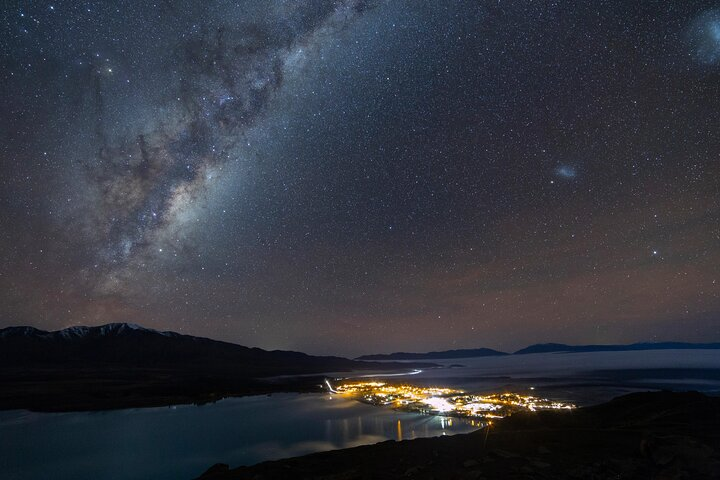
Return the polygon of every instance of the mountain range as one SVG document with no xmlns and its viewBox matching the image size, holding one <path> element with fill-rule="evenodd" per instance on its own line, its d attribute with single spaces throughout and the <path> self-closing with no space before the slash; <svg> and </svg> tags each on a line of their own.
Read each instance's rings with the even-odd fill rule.
<svg viewBox="0 0 720 480">
<path fill-rule="evenodd" d="M 0 368 L 19 366 L 25 367 L 46 365 L 84 368 L 91 367 L 121 367 L 164 368 L 191 370 L 231 370 L 245 377 L 260 377 L 340 371 L 378 369 L 387 369 L 386 364 L 371 364 L 333 356 L 313 356 L 298 352 L 277 350 L 271 351 L 172 332 L 162 332 L 127 323 L 115 323 L 94 327 L 72 327 L 57 331 L 49 332 L 30 327 L 11 327 L 0 330 Z"/>
<path fill-rule="evenodd" d="M 508 353 L 486 348 L 478 348 L 476 349 L 460 349 L 422 353 L 397 352 L 389 354 L 376 354 L 357 357 L 357 360 L 406 360 L 429 359 L 440 359 L 463 358 L 494 356 L 503 356 L 508 355 Z"/>
<path fill-rule="evenodd" d="M 720 349 L 720 343 L 697 343 L 675 342 L 643 342 L 623 345 L 570 345 L 554 343 L 535 344 L 514 352 L 514 354 L 551 353 L 603 352 L 635 351 L 656 350 L 668 350 L 672 349 L 681 350 L 708 349 Z"/>
<path fill-rule="evenodd" d="M 708 349 L 720 349 L 720 343 L 650 342 L 621 345 L 570 345 L 554 343 L 535 344 L 516 351 L 512 355 L 516 355 L 540 353 L 567 353 L 590 352 L 609 352 L 680 349 L 681 350 Z M 511 353 L 484 348 L 468 349 L 437 351 L 422 353 L 397 352 L 388 354 L 377 354 L 360 356 L 356 360 L 371 360 L 375 361 L 392 360 L 431 360 L 510 355 Z"/>
<path fill-rule="evenodd" d="M 484 348 L 418 353 L 399 352 L 392 354 L 366 355 L 355 360 L 334 356 L 313 356 L 298 352 L 277 350 L 271 351 L 172 332 L 162 332 L 128 323 L 114 323 L 96 327 L 72 327 L 57 331 L 45 331 L 27 326 L 0 329 L 0 409 L 26 409 L 42 411 L 92 410 L 210 402 L 226 397 L 289 391 L 317 391 L 325 373 L 333 372 L 406 370 L 410 368 L 438 367 L 433 363 L 417 361 L 428 360 L 512 355 L 505 352 Z M 654 350 L 661 349 L 720 349 L 720 343 L 699 344 L 668 342 L 625 345 L 591 345 L 537 344 L 517 351 L 513 354 Z"/>
<path fill-rule="evenodd" d="M 22 408 L 36 410 L 87 410 L 162 405 L 177 403 L 201 403 L 225 397 L 284 391 L 314 391 L 322 380 L 322 374 L 332 372 L 405 370 L 435 366 L 428 363 L 378 363 L 358 361 L 334 356 L 314 356 L 292 351 L 270 351 L 171 332 L 162 332 L 127 323 L 115 323 L 96 327 L 76 327 L 50 332 L 30 327 L 11 327 L 0 330 L 0 409 Z"/>
</svg>

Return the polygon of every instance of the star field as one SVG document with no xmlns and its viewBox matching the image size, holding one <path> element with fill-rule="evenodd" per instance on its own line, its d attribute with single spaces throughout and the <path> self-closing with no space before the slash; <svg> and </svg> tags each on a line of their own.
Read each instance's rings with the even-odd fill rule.
<svg viewBox="0 0 720 480">
<path fill-rule="evenodd" d="M 6 2 L 2 8 L 0 132 L 0 326 L 27 324 L 47 329 L 125 321 L 255 346 L 347 355 L 388 351 L 487 347 L 511 350 L 537 342 L 598 343 L 664 340 L 705 341 L 720 339 L 720 11 L 713 2 L 487 2 L 323 1 L 212 1 L 204 2 Z"/>
</svg>

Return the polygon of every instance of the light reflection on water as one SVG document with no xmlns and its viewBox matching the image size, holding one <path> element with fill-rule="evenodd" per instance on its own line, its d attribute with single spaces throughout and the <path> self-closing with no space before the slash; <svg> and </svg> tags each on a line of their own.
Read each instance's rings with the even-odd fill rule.
<svg viewBox="0 0 720 480">
<path fill-rule="evenodd" d="M 399 412 L 328 394 L 284 394 L 225 400 L 212 405 L 128 410 L 89 413 L 39 414 L 22 411 L 0 412 L 0 480 L 25 480 L 43 478 L 82 480 L 189 479 L 197 476 L 214 463 L 228 463 L 232 466 L 378 442 L 466 432 L 477 428 L 463 420 Z M 512 390 L 535 387 L 534 393 L 579 404 L 597 403 L 629 391 L 659 388 L 696 389 L 711 393 L 720 393 L 720 357 L 717 350 L 700 351 L 670 351 L 540 354 L 437 361 L 448 366 L 460 363 L 463 367 L 427 370 L 408 378 L 408 382 L 483 391 Z"/>
<path fill-rule="evenodd" d="M 646 351 L 561 353 L 514 355 L 495 357 L 463 358 L 431 361 L 446 367 L 453 365 L 458 368 L 427 369 L 407 380 L 413 384 L 441 386 L 483 393 L 503 391 L 529 392 L 532 386 L 534 394 L 560 401 L 572 402 L 580 406 L 600 403 L 630 392 L 662 389 L 679 390 L 695 390 L 715 395 L 720 394 L 720 350 L 651 350 Z"/>
<path fill-rule="evenodd" d="M 340 397 L 316 394 L 281 394 L 224 400 L 214 405 L 122 410 L 106 412 L 43 414 L 22 411 L 0 412 L 0 479 L 21 480 L 42 478 L 65 479 L 189 479 L 197 476 L 214 463 L 221 462 L 234 466 L 334 449 L 351 447 L 388 440 L 408 439 L 467 432 L 475 428 L 467 421 L 400 412 L 376 407 Z"/>
</svg>

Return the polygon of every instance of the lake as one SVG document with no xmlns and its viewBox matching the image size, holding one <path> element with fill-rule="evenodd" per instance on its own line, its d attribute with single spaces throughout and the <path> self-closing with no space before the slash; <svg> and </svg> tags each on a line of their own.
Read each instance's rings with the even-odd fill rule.
<svg viewBox="0 0 720 480">
<path fill-rule="evenodd" d="M 26 480 L 44 478 L 81 480 L 192 479 L 218 461 L 235 466 L 388 440 L 406 439 L 468 432 L 475 428 L 468 421 L 394 411 L 327 394 L 277 394 L 224 400 L 210 405 L 119 410 L 106 412 L 42 413 L 11 411 L 0 412 L 0 478 L 7 480 Z M 533 391 L 542 396 L 584 404 L 598 403 L 622 393 L 659 388 L 694 389 L 713 394 L 720 392 L 720 350 L 680 350 L 676 351 L 615 352 L 559 354 L 539 354 L 435 361 L 447 367 L 458 364 L 463 367 L 431 369 L 406 377 L 409 382 L 487 392 L 505 390 Z"/>
<path fill-rule="evenodd" d="M 228 463 L 234 466 L 328 450 L 374 443 L 390 439 L 407 439 L 465 432 L 475 429 L 468 421 L 398 412 L 339 397 L 320 394 L 275 394 L 224 400 L 211 405 L 137 409 L 82 413 L 33 413 L 25 411 L 0 411 L 0 478 L 7 480 L 26 480 L 44 478 L 75 480 L 188 479 L 196 477 L 214 463 Z"/>
<path fill-rule="evenodd" d="M 519 391 L 575 403 L 580 406 L 601 403 L 620 395 L 637 391 L 666 389 L 671 390 L 695 390 L 714 395 L 720 394 L 720 350 L 651 350 L 647 351 L 558 353 L 533 354 L 442 360 L 432 360 L 442 366 L 463 365 L 455 368 L 429 369 L 411 377 L 414 383 L 430 385 L 441 384 L 447 386 L 485 393 L 501 390 Z"/>
</svg>

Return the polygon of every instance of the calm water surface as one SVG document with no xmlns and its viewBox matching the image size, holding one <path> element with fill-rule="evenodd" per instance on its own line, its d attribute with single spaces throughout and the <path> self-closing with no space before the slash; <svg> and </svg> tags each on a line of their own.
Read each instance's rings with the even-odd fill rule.
<svg viewBox="0 0 720 480">
<path fill-rule="evenodd" d="M 281 394 L 224 400 L 212 405 L 120 410 L 107 412 L 44 414 L 21 411 L 0 412 L 0 478 L 4 480 L 24 480 L 50 478 L 57 480 L 75 480 L 190 479 L 199 475 L 211 465 L 220 462 L 234 466 L 328 450 L 374 443 L 390 439 L 407 439 L 467 432 L 475 428 L 466 421 L 398 412 L 346 399 L 317 394 Z"/>
<path fill-rule="evenodd" d="M 429 369 L 411 377 L 413 383 L 432 385 L 438 384 L 480 392 L 491 392 L 504 390 L 524 392 L 583 405 L 602 403 L 620 395 L 632 392 L 663 389 L 674 390 L 695 390 L 714 395 L 720 394 L 720 350 L 655 350 L 649 351 L 565 353 L 531 354 L 432 361 L 447 367 L 455 364 L 456 368 Z"/>
<path fill-rule="evenodd" d="M 284 394 L 224 400 L 212 405 L 138 409 L 88 413 L 40 414 L 23 411 L 0 412 L 0 480 L 28 480 L 32 479 L 79 480 L 192 479 L 218 461 L 234 466 L 387 440 L 408 439 L 471 431 L 475 428 L 465 421 L 393 411 L 326 394 Z M 406 378 L 412 383 L 457 387 L 470 391 L 533 391 L 541 396 L 583 404 L 599 403 L 626 392 L 663 388 L 720 394 L 720 350 L 679 350 L 674 351 L 612 352 L 561 354 L 539 354 L 436 361 L 448 368 L 426 370 Z"/>
</svg>

